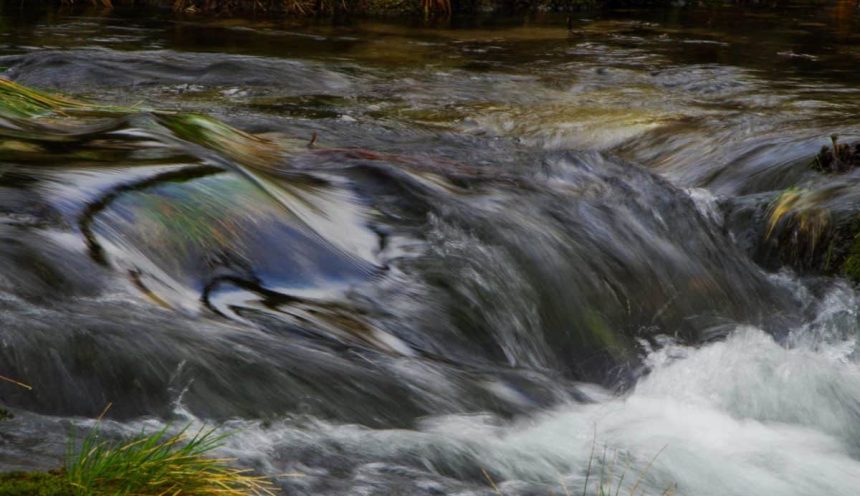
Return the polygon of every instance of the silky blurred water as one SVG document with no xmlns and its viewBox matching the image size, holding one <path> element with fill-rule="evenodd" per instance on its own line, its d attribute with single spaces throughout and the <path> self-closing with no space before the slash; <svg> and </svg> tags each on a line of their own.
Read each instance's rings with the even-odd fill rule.
<svg viewBox="0 0 860 496">
<path fill-rule="evenodd" d="M 113 436 L 190 423 L 234 432 L 222 452 L 274 479 L 286 494 L 596 494 L 601 483 L 610 494 L 761 495 L 854 494 L 860 482 L 860 385 L 857 290 L 834 271 L 815 270 L 821 256 L 783 222 L 779 238 L 766 235 L 774 202 L 787 190 L 804 194 L 807 211 L 827 211 L 828 226 L 851 222 L 860 206 L 856 172 L 827 176 L 806 166 L 833 132 L 846 142 L 860 135 L 859 15 L 849 1 L 832 4 L 627 10 L 574 15 L 568 32 L 564 16 L 459 20 L 448 26 L 414 23 L 328 23 L 163 17 L 163 13 L 91 10 L 22 12 L 7 5 L 0 19 L 0 76 L 28 86 L 127 108 L 121 117 L 2 119 L 0 155 L 0 373 L 34 386 L 32 392 L 0 383 L 0 400 L 16 417 L 0 423 L 0 468 L 39 469 L 60 465 L 70 428 L 90 427 L 107 403 L 112 405 L 100 428 Z"/>
</svg>

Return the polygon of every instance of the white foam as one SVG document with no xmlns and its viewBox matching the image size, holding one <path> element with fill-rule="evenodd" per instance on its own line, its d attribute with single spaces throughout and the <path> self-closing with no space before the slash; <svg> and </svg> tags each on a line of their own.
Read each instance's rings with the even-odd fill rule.
<svg viewBox="0 0 860 496">
<path fill-rule="evenodd" d="M 630 394 L 594 404 L 569 404 L 538 416 L 509 423 L 490 415 L 453 415 L 428 419 L 416 430 L 375 430 L 357 426 L 320 423 L 300 428 L 287 422 L 269 429 L 247 428 L 233 442 L 231 449 L 248 456 L 255 451 L 270 453 L 287 446 L 335 444 L 346 453 L 394 464 L 420 462 L 429 472 L 486 469 L 502 487 L 513 491 L 525 482 L 539 483 L 563 494 L 564 488 L 579 495 L 592 450 L 596 446 L 589 493 L 602 468 L 601 458 L 616 459 L 613 480 L 626 470 L 625 494 L 645 470 L 638 489 L 658 495 L 677 484 L 676 494 L 703 496 L 760 495 L 805 496 L 812 494 L 851 495 L 860 487 L 860 461 L 856 458 L 860 444 L 860 372 L 855 364 L 835 359 L 825 351 L 802 348 L 787 349 L 756 328 L 740 328 L 726 340 L 698 348 L 666 347 L 648 357 L 653 370 Z"/>
</svg>

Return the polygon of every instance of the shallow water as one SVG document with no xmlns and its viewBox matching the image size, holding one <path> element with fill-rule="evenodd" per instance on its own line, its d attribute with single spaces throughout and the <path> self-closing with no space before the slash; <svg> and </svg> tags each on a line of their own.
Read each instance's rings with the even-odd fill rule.
<svg viewBox="0 0 860 496">
<path fill-rule="evenodd" d="M 191 422 L 237 431 L 223 451 L 273 478 L 289 494 L 576 494 L 620 485 L 623 494 L 765 495 L 853 494 L 860 481 L 860 362 L 856 289 L 847 282 L 815 270 L 827 238 L 807 237 L 803 215 L 825 216 L 824 227 L 851 221 L 858 208 L 857 172 L 825 176 L 806 166 L 834 131 L 846 142 L 860 135 L 859 17 L 851 4 L 828 7 L 793 4 L 778 8 L 710 8 L 609 12 L 576 17 L 569 33 L 562 18 L 475 20 L 452 27 L 360 22 L 347 25 L 145 17 L 121 11 L 24 15 L 8 7 L 0 19 L 0 66 L 6 79 L 116 108 L 101 114 L 0 120 L 0 373 L 33 385 L 32 392 L 0 383 L 0 399 L 17 417 L 0 425 L 0 468 L 49 468 L 61 463 L 68 428 L 88 425 L 110 403 L 105 429 L 118 434 Z M 797 216 L 772 220 L 781 197 Z"/>
</svg>

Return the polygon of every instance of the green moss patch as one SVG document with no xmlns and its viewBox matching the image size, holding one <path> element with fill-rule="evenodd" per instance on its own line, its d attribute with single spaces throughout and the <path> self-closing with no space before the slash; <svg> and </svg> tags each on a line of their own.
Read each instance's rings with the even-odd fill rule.
<svg viewBox="0 0 860 496">
<path fill-rule="evenodd" d="M 12 472 L 10 473 L 0 473 L 0 496 L 74 496 L 74 492 L 72 487 L 61 472 Z"/>
<path fill-rule="evenodd" d="M 842 265 L 842 273 L 846 277 L 854 282 L 860 282 L 860 233 L 854 237 L 854 238 L 846 258 Z"/>
</svg>

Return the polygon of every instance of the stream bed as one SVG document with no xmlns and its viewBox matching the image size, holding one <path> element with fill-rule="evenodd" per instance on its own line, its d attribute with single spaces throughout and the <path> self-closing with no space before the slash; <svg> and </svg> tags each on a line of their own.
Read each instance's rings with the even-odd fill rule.
<svg viewBox="0 0 860 496">
<path fill-rule="evenodd" d="M 0 374 L 27 383 L 32 390 L 0 382 L 0 401 L 15 417 L 0 423 L 0 470 L 46 470 L 62 464 L 69 432 L 87 428 L 110 405 L 100 428 L 115 436 L 191 424 L 232 432 L 221 452 L 271 479 L 289 495 L 529 495 L 610 493 L 702 496 L 856 494 L 860 477 L 860 296 L 851 277 L 851 241 L 860 229 L 860 171 L 825 174 L 808 166 L 833 133 L 846 144 L 860 138 L 860 19 L 852 1 L 821 5 L 790 3 L 778 8 L 686 8 L 612 11 L 563 17 L 471 20 L 450 26 L 361 21 L 345 25 L 199 18 L 127 11 L 23 14 L 7 4 L 0 18 L 0 78 L 102 107 L 102 114 L 81 116 L 71 111 L 31 119 L 0 112 Z"/>
</svg>

